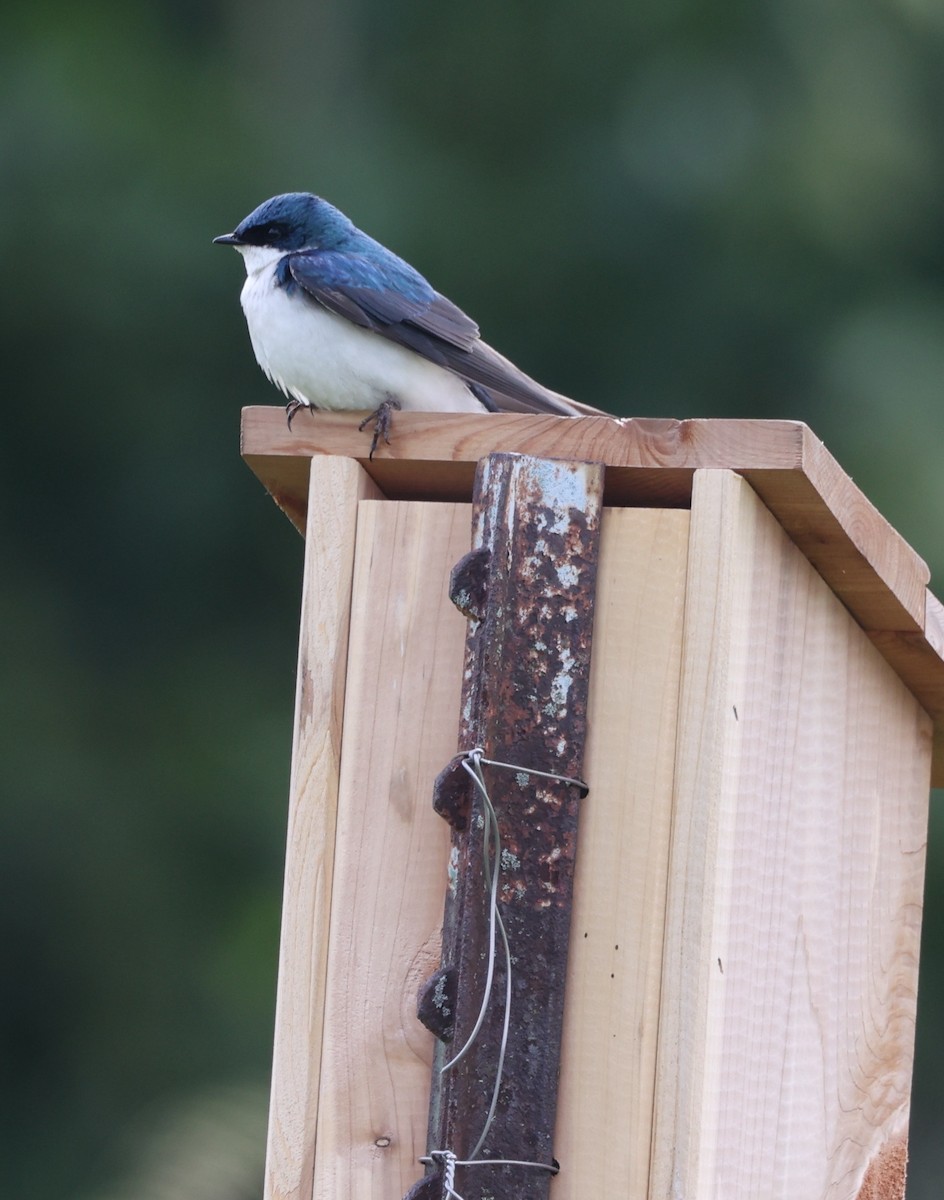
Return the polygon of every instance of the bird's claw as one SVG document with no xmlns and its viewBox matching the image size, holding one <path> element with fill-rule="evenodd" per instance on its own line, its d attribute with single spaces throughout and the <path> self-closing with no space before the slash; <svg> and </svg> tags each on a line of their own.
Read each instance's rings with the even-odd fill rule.
<svg viewBox="0 0 944 1200">
<path fill-rule="evenodd" d="M 359 431 L 363 431 L 373 423 L 374 428 L 369 455 L 369 460 L 373 459 L 374 454 L 381 439 L 388 445 L 390 444 L 390 435 L 392 424 L 392 412 L 401 410 L 401 402 L 394 397 L 387 397 L 378 407 L 375 411 L 368 415 L 358 426 Z"/>
<path fill-rule="evenodd" d="M 285 407 L 288 428 L 291 432 L 293 418 L 301 408 L 311 408 L 310 405 L 294 397 L 288 401 Z"/>
</svg>

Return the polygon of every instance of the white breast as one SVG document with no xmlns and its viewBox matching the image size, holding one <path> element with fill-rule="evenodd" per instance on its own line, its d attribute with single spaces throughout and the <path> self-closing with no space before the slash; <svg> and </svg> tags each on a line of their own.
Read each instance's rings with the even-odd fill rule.
<svg viewBox="0 0 944 1200">
<path fill-rule="evenodd" d="M 248 275 L 240 296 L 255 355 L 263 371 L 286 395 L 321 409 L 372 411 L 387 397 L 398 399 L 404 409 L 431 411 L 481 411 L 483 407 L 460 378 L 407 350 L 326 310 L 299 290 L 290 295 L 276 284 L 275 271 L 281 252 L 257 247 L 241 247 Z"/>
</svg>

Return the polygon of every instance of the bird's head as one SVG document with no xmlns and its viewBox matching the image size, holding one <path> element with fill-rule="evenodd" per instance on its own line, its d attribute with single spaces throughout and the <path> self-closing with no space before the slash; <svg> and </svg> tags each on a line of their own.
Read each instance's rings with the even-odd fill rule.
<svg viewBox="0 0 944 1200">
<path fill-rule="evenodd" d="M 299 192 L 280 195 L 267 200 L 242 220 L 232 232 L 213 239 L 216 244 L 230 245 L 243 252 L 251 246 L 277 250 L 284 253 L 302 249 L 335 249 L 344 246 L 356 233 L 355 227 L 341 212 L 322 199 L 310 193 Z"/>
</svg>

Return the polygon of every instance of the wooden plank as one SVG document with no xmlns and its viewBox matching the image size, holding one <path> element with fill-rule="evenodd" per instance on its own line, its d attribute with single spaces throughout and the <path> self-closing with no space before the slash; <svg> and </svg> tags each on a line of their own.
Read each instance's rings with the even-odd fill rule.
<svg viewBox="0 0 944 1200">
<path fill-rule="evenodd" d="M 248 407 L 242 411 L 241 453 L 273 495 L 292 496 L 296 507 L 305 503 L 291 466 L 292 458 L 340 454 L 360 460 L 388 497 L 465 501 L 471 498 L 475 463 L 496 449 L 538 456 L 604 462 L 607 466 L 607 502 L 612 505 L 644 504 L 689 506 L 692 470 L 703 467 L 765 468 L 785 472 L 802 470 L 806 427 L 800 422 L 774 421 L 620 419 L 606 416 L 575 418 L 513 414 L 397 413 L 390 446 L 381 446 L 372 462 L 367 460 L 370 438 L 357 430 L 360 415 L 322 412 L 300 414 L 289 431 L 282 408 Z"/>
<path fill-rule="evenodd" d="M 746 476 L 787 531 L 866 628 L 922 631 L 928 567 L 864 496 L 807 426 L 799 422 L 731 420 L 667 421 L 589 417 L 574 419 L 514 414 L 398 414 L 392 446 L 382 448 L 371 464 L 364 459 L 369 443 L 357 429 L 356 415 L 329 413 L 306 414 L 289 432 L 279 409 L 253 408 L 243 410 L 243 455 L 282 504 L 297 510 L 302 498 L 287 499 L 294 485 L 289 464 L 294 456 L 340 453 L 359 458 L 386 495 L 397 497 L 469 500 L 474 466 L 478 459 L 497 449 L 607 464 L 607 500 L 608 505 L 688 506 L 694 469 L 728 468 Z"/>
<path fill-rule="evenodd" d="M 920 692 L 912 688 L 934 720 L 934 744 L 932 762 L 932 787 L 944 789 L 944 685 L 941 680 L 936 659 L 944 659 L 944 606 L 929 590 L 926 595 L 926 612 L 925 635 L 921 649 L 921 666 L 917 684 L 928 692 L 930 699 L 926 699 Z M 908 682 L 910 687 L 912 682 L 909 674 Z"/>
<path fill-rule="evenodd" d="M 757 1200 L 854 1200 L 870 1178 L 892 1181 L 887 1195 L 903 1194 L 912 1059 L 930 759 L 930 720 L 743 480 L 726 472 L 699 472 L 694 487 L 656 1092 L 650 1195 Z"/>
<path fill-rule="evenodd" d="M 934 721 L 934 740 L 931 783 L 932 787 L 944 787 L 944 679 L 940 671 L 940 662 L 944 654 L 944 608 L 932 593 L 926 592 L 927 613 L 925 634 L 921 635 L 879 630 L 870 634 L 870 639 L 881 654 L 903 680 Z"/>
<path fill-rule="evenodd" d="M 302 457 L 287 457 L 279 460 L 279 469 L 277 478 L 270 478 L 267 484 L 265 478 L 260 476 L 273 500 L 283 513 L 304 537 L 306 531 L 308 467 L 309 459 Z M 247 461 L 252 467 L 254 462 L 264 461 L 247 457 Z M 375 484 L 377 495 L 383 494 L 380 488 Z"/>
<path fill-rule="evenodd" d="M 359 512 L 337 833 L 314 1189 L 315 1200 L 394 1200 L 405 1193 L 420 1171 L 416 1160 L 424 1153 L 433 1040 L 415 1017 L 417 989 L 438 965 L 449 841 L 447 825 L 430 807 L 434 777 L 456 751 L 465 620 L 447 599 L 448 571 L 470 546 L 470 506 L 362 502 Z"/>
<path fill-rule="evenodd" d="M 550 1187 L 553 1200 L 583 1200 L 594 1195 L 640 1200 L 647 1196 L 671 810 L 689 512 L 647 509 L 611 509 L 604 512 L 596 605 L 585 774 L 592 790 L 582 806 L 568 970 L 558 1117 L 554 1151 L 563 1168 Z"/>
<path fill-rule="evenodd" d="M 925 587 L 929 578 L 925 564 L 916 572 L 914 552 L 863 494 L 810 429 L 803 427 L 803 470 L 788 474 L 747 469 L 741 472 L 776 515 L 781 524 L 864 628 L 921 632 L 925 622 Z M 899 599 L 904 611 L 899 613 L 888 601 L 889 594 Z"/>
<path fill-rule="evenodd" d="M 927 625 L 927 566 L 857 488 L 813 433 L 800 422 L 716 420 L 677 421 L 591 417 L 573 419 L 512 414 L 397 414 L 392 446 L 381 448 L 373 464 L 366 461 L 367 439 L 357 431 L 358 415 L 330 413 L 302 414 L 289 432 L 281 408 L 254 407 L 243 409 L 242 450 L 247 462 L 293 521 L 301 521 L 306 503 L 298 462 L 308 456 L 342 454 L 359 459 L 388 497 L 468 501 L 477 460 L 495 449 L 606 463 L 608 505 L 690 506 L 693 471 L 725 467 L 745 476 L 792 539 L 805 553 L 863 628 L 872 632 L 917 635 L 904 654 L 899 639 L 875 638 L 876 645 L 923 703 L 928 696 L 936 723 L 935 780 L 944 780 L 944 713 L 932 699 L 944 689 L 944 647 Z"/>
<path fill-rule="evenodd" d="M 341 735 L 342 701 L 344 690 L 357 506 L 361 498 L 378 495 L 375 485 L 352 459 L 324 458 L 311 461 L 306 550 L 303 583 L 280 955 L 265 1180 L 265 1200 L 310 1200 L 312 1189 L 314 1139 L 320 1069 L 320 1053 Z"/>
<path fill-rule="evenodd" d="M 436 962 L 448 847 L 447 827 L 429 808 L 430 781 L 455 748 L 464 621 L 444 600 L 447 569 L 469 546 L 468 508 L 387 503 L 361 505 L 344 742 L 342 806 L 338 830 L 323 1073 L 313 1195 L 319 1200 L 349 1195 L 387 1200 L 406 1191 L 424 1147 L 431 1044 L 414 1016 L 415 989 Z M 552 1187 L 555 1200 L 575 1200 L 585 1180 L 618 1178 L 636 1195 L 647 1166 L 671 781 L 688 512 L 623 509 L 605 513 L 587 762 L 593 790 L 582 824 L 565 1026 L 558 1155 L 566 1167 Z M 619 1148 L 605 1161 L 598 1154 L 599 1133 L 610 1130 Z M 622 1014 L 616 1026 L 601 1021 L 601 1003 L 619 1002 Z M 442 580 L 427 596 L 422 580 Z M 587 1069 L 597 1053 L 606 1067 Z"/>
</svg>

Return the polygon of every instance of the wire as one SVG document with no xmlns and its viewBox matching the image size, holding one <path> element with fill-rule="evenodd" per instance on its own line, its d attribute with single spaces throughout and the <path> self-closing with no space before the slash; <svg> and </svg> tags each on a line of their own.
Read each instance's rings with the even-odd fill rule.
<svg viewBox="0 0 944 1200">
<path fill-rule="evenodd" d="M 559 1170 L 558 1163 L 548 1164 L 520 1160 L 478 1159 L 495 1118 L 509 1039 L 512 993 L 512 958 L 505 925 L 498 906 L 501 858 L 501 841 L 498 817 L 487 788 L 482 767 L 486 765 L 526 775 L 535 775 L 579 787 L 585 796 L 589 790 L 587 783 L 579 779 L 486 758 L 482 749 L 476 746 L 461 758 L 461 766 L 470 776 L 481 797 L 483 809 L 483 874 L 488 896 L 488 962 L 482 1000 L 477 1018 L 467 1040 L 457 1054 L 439 1069 L 442 1076 L 463 1060 L 477 1040 L 489 1008 L 496 966 L 496 933 L 501 936 L 505 965 L 505 1001 L 502 1031 L 491 1098 L 483 1129 L 468 1159 L 459 1161 L 451 1150 L 432 1151 L 418 1161 L 428 1165 L 442 1164 L 443 1172 L 443 1200 L 464 1200 L 454 1188 L 456 1167 L 494 1166 L 514 1166 L 547 1171 L 556 1176 Z"/>
</svg>

